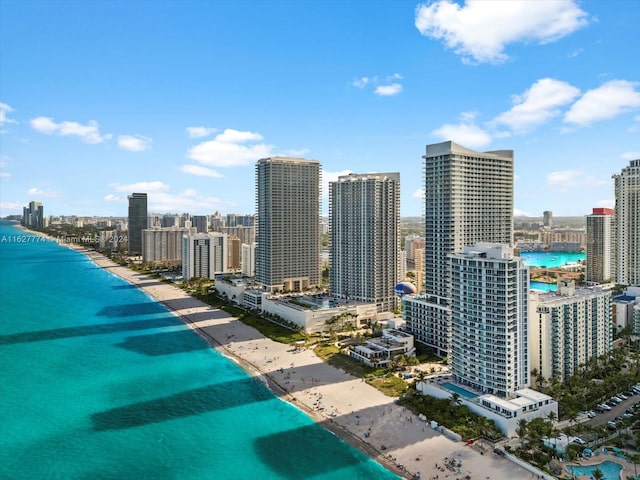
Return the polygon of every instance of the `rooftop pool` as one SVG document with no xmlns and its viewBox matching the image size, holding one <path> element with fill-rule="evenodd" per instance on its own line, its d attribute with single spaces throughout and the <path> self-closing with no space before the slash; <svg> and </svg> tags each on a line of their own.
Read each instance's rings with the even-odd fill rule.
<svg viewBox="0 0 640 480">
<path fill-rule="evenodd" d="M 478 395 L 450 382 L 445 382 L 440 385 L 441 387 L 452 392 L 456 393 L 461 396 L 468 399 L 472 399 L 477 397 Z"/>
</svg>

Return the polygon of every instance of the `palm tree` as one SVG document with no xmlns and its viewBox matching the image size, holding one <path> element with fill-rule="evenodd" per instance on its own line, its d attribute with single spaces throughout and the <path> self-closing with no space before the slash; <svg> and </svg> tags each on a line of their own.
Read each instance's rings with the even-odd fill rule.
<svg viewBox="0 0 640 480">
<path fill-rule="evenodd" d="M 596 468 L 592 473 L 594 479 L 597 480 L 602 480 L 605 478 L 603 472 L 598 468 Z"/>
<path fill-rule="evenodd" d="M 451 404 L 454 408 L 462 404 L 462 400 L 460 399 L 460 395 L 457 393 L 452 393 L 451 397 L 450 398 Z"/>
<path fill-rule="evenodd" d="M 521 443 L 521 448 L 524 448 L 524 441 L 527 435 L 528 428 L 528 424 L 527 420 L 523 418 L 523 419 L 519 420 L 518 425 L 518 427 L 516 431 L 520 439 Z"/>
<path fill-rule="evenodd" d="M 638 454 L 630 454 L 632 455 L 628 455 L 628 459 L 633 463 L 634 467 L 634 479 L 638 479 L 637 468 L 637 464 L 640 463 L 640 455 Z"/>
</svg>

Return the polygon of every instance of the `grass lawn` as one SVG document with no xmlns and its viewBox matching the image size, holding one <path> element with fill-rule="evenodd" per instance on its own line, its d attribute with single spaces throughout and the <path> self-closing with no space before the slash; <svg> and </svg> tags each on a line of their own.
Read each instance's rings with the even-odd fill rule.
<svg viewBox="0 0 640 480">
<path fill-rule="evenodd" d="M 400 397 L 406 390 L 408 386 L 406 382 L 397 376 L 392 374 L 389 374 L 381 377 L 368 378 L 366 381 L 386 395 L 392 397 Z"/>
</svg>

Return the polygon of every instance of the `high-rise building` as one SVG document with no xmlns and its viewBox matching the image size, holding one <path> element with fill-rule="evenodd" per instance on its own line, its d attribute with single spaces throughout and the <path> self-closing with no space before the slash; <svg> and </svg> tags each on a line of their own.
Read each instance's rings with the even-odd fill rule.
<svg viewBox="0 0 640 480">
<path fill-rule="evenodd" d="M 23 207 L 23 224 L 28 227 L 43 228 L 45 227 L 45 221 L 43 207 L 42 203 L 37 201 L 31 201 L 28 207 Z"/>
<path fill-rule="evenodd" d="M 226 273 L 228 271 L 227 264 L 228 255 L 227 248 L 227 234 L 215 233 L 206 234 L 200 233 L 189 235 L 184 235 L 182 239 L 182 274 L 184 279 L 188 280 L 195 277 L 214 278 L 216 274 Z"/>
<path fill-rule="evenodd" d="M 338 177 L 337 181 L 329 183 L 330 262 L 329 275 L 329 291 L 332 296 L 377 304 L 378 311 L 389 311 L 395 308 L 397 299 L 394 292 L 395 284 L 405 278 L 399 278 L 400 231 L 400 173 L 371 173 L 369 174 L 351 174 Z"/>
<path fill-rule="evenodd" d="M 142 255 L 142 230 L 147 228 L 147 193 L 133 193 L 127 197 L 129 203 L 128 210 L 128 249 L 130 254 L 137 255 Z"/>
<path fill-rule="evenodd" d="M 241 242 L 239 238 L 235 236 L 229 235 L 227 237 L 228 254 L 227 267 L 229 271 L 233 271 L 240 270 L 241 266 Z"/>
<path fill-rule="evenodd" d="M 208 233 L 209 229 L 209 217 L 206 215 L 193 215 L 191 221 L 192 219 L 192 226 L 196 228 L 198 233 Z"/>
<path fill-rule="evenodd" d="M 616 280 L 618 284 L 629 285 L 640 285 L 640 159 L 631 160 L 628 167 L 622 169 L 621 173 L 613 175 L 615 192 L 616 266 Z"/>
<path fill-rule="evenodd" d="M 553 212 L 551 211 L 544 211 L 543 214 L 543 226 L 546 227 L 551 228 L 553 225 Z"/>
<path fill-rule="evenodd" d="M 403 297 L 404 314 L 408 327 L 418 340 L 434 348 L 439 355 L 448 355 L 451 327 L 451 263 L 450 254 L 461 252 L 464 247 L 482 242 L 513 245 L 513 166 L 514 156 L 512 150 L 476 152 L 449 141 L 437 144 L 427 145 L 424 157 L 425 182 L 424 295 Z"/>
<path fill-rule="evenodd" d="M 562 381 L 577 373 L 579 367 L 585 364 L 592 358 L 596 358 L 611 352 L 613 338 L 611 316 L 611 291 L 598 288 L 575 288 L 574 282 L 569 280 L 559 280 L 557 292 L 540 292 L 532 291 L 530 295 L 529 336 L 530 367 L 538 372 L 538 376 L 548 380 L 552 378 Z"/>
<path fill-rule="evenodd" d="M 156 227 L 142 230 L 142 256 L 144 262 L 162 262 L 175 263 L 179 264 L 182 260 L 182 241 L 183 235 L 196 234 L 196 228 L 181 228 L 174 226 L 160 228 Z"/>
<path fill-rule="evenodd" d="M 452 268 L 452 295 L 451 299 L 452 329 L 450 355 L 449 359 L 452 374 L 457 382 L 470 387 L 476 391 L 501 397 L 511 397 L 518 390 L 529 386 L 528 345 L 528 317 L 529 271 L 521 258 L 513 256 L 513 248 L 503 244 L 479 243 L 473 246 L 464 246 L 462 253 L 450 255 Z"/>
<path fill-rule="evenodd" d="M 250 244 L 242 244 L 241 247 L 242 256 L 241 261 L 242 265 L 242 275 L 248 277 L 255 277 L 255 257 L 256 243 Z"/>
<path fill-rule="evenodd" d="M 255 226 L 235 226 L 231 227 L 225 226 L 226 227 L 221 227 L 220 231 L 229 235 L 233 235 L 240 239 L 241 243 L 246 244 L 254 243 L 256 241 L 255 232 Z"/>
<path fill-rule="evenodd" d="M 612 281 L 614 276 L 614 210 L 607 208 L 593 208 L 592 214 L 586 216 L 586 274 L 585 278 L 587 282 L 596 283 L 603 283 L 607 281 Z"/>
<path fill-rule="evenodd" d="M 310 287 L 320 285 L 320 250 L 321 244 L 319 232 L 320 216 L 320 165 L 318 161 L 298 158 L 280 157 L 272 157 L 259 160 L 256 165 L 256 205 L 257 221 L 256 236 L 257 240 L 256 255 L 256 281 L 270 291 L 302 291 Z"/>
</svg>

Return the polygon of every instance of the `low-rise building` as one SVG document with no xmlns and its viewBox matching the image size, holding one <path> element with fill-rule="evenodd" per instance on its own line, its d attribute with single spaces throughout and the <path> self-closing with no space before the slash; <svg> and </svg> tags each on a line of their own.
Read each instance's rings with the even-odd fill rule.
<svg viewBox="0 0 640 480">
<path fill-rule="evenodd" d="M 458 400 L 473 412 L 488 419 L 493 420 L 496 426 L 506 437 L 517 436 L 518 423 L 523 419 L 528 422 L 536 418 L 548 418 L 551 413 L 558 418 L 558 404 L 552 397 L 529 388 L 517 390 L 509 399 L 492 395 L 483 395 L 464 386 L 456 384 L 452 376 L 417 382 L 416 389 L 426 395 L 441 399 L 450 398 L 454 393 L 458 395 Z"/>
<path fill-rule="evenodd" d="M 415 356 L 414 338 L 411 334 L 394 329 L 383 329 L 382 333 L 382 337 L 376 337 L 369 339 L 363 344 L 356 345 L 349 348 L 349 356 L 371 367 L 384 367 L 391 363 L 395 357 L 402 355 L 409 356 Z"/>
</svg>

